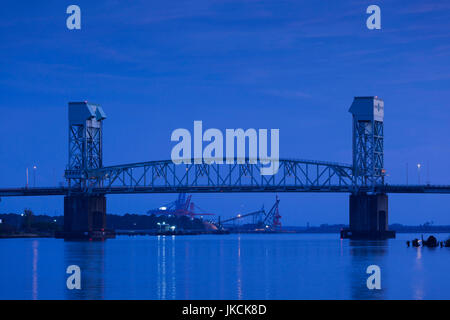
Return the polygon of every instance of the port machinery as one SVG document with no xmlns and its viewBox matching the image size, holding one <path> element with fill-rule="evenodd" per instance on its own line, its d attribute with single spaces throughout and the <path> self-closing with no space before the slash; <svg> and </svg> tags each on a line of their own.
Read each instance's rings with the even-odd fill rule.
<svg viewBox="0 0 450 320">
<path fill-rule="evenodd" d="M 244 218 L 251 217 L 253 218 L 253 226 L 263 229 L 266 231 L 277 231 L 281 230 L 281 216 L 279 213 L 279 199 L 277 195 L 275 203 L 268 212 L 265 211 L 264 206 L 260 210 L 244 214 L 238 214 L 237 216 L 221 221 L 220 216 L 218 218 L 218 222 L 212 223 L 220 229 L 223 228 L 226 224 L 243 220 Z M 202 209 L 194 204 L 192 201 L 192 195 L 186 195 L 186 193 L 179 193 L 178 198 L 174 201 L 155 209 L 148 210 L 146 214 L 161 216 L 171 216 L 178 217 L 185 216 L 193 219 L 197 216 L 203 218 L 203 216 L 212 216 L 216 214 L 212 213 L 207 213 Z M 196 212 L 195 209 L 202 211 L 203 212 Z"/>
<path fill-rule="evenodd" d="M 217 224 L 219 229 L 229 227 L 233 227 L 235 226 L 230 224 L 243 220 L 244 218 L 251 217 L 253 218 L 252 225 L 253 231 L 281 231 L 281 216 L 279 212 L 279 207 L 280 199 L 276 195 L 276 200 L 274 204 L 271 209 L 267 212 L 265 211 L 264 206 L 260 210 L 244 214 L 238 214 L 234 217 L 227 219 L 223 220 L 219 220 Z"/>
<path fill-rule="evenodd" d="M 215 214 L 213 213 L 205 213 L 203 212 L 199 213 L 195 212 L 195 209 L 203 210 L 197 206 L 191 201 L 192 195 L 186 197 L 186 193 L 179 193 L 177 200 L 165 205 L 160 207 L 156 209 L 147 210 L 147 214 L 174 216 L 178 217 L 181 216 L 187 216 L 192 219 L 196 216 L 206 216 L 204 215 L 210 216 Z"/>
</svg>

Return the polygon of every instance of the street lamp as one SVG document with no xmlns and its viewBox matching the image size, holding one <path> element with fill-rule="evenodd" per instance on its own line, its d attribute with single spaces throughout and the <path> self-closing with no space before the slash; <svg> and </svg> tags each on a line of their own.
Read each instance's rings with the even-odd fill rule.
<svg viewBox="0 0 450 320">
<path fill-rule="evenodd" d="M 418 172 L 418 182 L 420 186 L 420 172 L 421 164 L 419 163 L 417 164 Z"/>
<path fill-rule="evenodd" d="M 33 187 L 36 187 L 36 171 L 37 167 L 35 164 L 33 167 Z"/>
</svg>

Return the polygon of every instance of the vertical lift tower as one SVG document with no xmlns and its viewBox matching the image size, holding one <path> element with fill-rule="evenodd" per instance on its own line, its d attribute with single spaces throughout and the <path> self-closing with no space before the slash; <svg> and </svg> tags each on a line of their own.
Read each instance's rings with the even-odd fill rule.
<svg viewBox="0 0 450 320">
<path fill-rule="evenodd" d="M 84 191 L 92 185 L 101 185 L 101 181 L 88 179 L 88 170 L 101 168 L 103 166 L 102 159 L 102 123 L 106 116 L 102 108 L 98 105 L 85 102 L 69 102 L 69 153 L 68 166 L 65 172 L 65 177 L 68 182 L 69 190 L 77 190 L 68 194 L 64 199 L 64 228 L 63 237 L 66 239 L 101 239 L 112 236 L 106 229 L 106 199 L 104 194 L 92 194 Z"/>
<path fill-rule="evenodd" d="M 375 240 L 391 238 L 395 238 L 395 232 L 388 230 L 388 195 L 375 192 L 375 186 L 384 184 L 384 128 L 383 124 L 384 118 L 384 101 L 376 96 L 370 97 L 355 97 L 349 111 L 353 116 L 353 141 L 352 145 L 353 157 L 353 181 L 354 189 L 350 196 L 349 215 L 349 229 L 341 232 L 341 238 L 360 239 L 371 239 Z"/>
</svg>

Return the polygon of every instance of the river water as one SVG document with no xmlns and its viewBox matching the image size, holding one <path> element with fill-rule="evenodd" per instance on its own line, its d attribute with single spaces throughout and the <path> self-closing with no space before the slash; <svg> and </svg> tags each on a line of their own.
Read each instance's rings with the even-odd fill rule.
<svg viewBox="0 0 450 320">
<path fill-rule="evenodd" d="M 415 248 L 406 246 L 406 241 L 420 236 L 416 234 L 398 234 L 396 239 L 384 241 L 360 241 L 340 240 L 337 234 L 233 234 L 227 235 L 169 236 L 144 236 L 132 237 L 122 236 L 102 242 L 67 242 L 57 239 L 0 239 L 0 299 L 450 299 L 450 248 Z M 69 290 L 66 285 L 67 277 L 66 270 L 69 265 L 78 265 L 81 271 L 81 290 Z M 369 274 L 365 272 L 369 265 L 379 265 L 381 272 L 381 290 L 368 290 L 366 283 Z M 437 234 L 438 240 L 446 240 L 449 234 Z"/>
</svg>

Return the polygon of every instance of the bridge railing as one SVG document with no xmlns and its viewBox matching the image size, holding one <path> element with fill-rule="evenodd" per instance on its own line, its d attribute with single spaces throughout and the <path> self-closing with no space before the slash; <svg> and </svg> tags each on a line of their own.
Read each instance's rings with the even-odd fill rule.
<svg viewBox="0 0 450 320">
<path fill-rule="evenodd" d="M 446 194 L 450 193 L 450 185 L 423 184 L 413 185 L 388 184 L 387 184 L 383 184 L 385 185 L 380 185 L 376 186 L 375 191 L 385 193 L 427 193 Z"/>
</svg>

